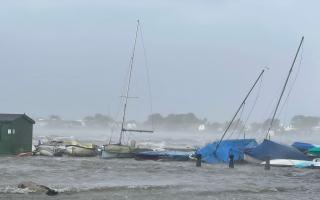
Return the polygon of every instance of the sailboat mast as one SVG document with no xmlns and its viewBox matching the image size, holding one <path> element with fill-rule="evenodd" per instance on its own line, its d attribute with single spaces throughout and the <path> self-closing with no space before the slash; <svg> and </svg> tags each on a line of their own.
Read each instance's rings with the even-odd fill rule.
<svg viewBox="0 0 320 200">
<path fill-rule="evenodd" d="M 254 83 L 249 92 L 248 92 L 246 96 L 240 105 L 238 109 L 232 119 L 229 123 L 222 136 L 219 142 L 216 147 L 215 152 L 216 152 L 219 146 L 224 138 L 226 134 L 230 128 L 233 122 L 241 109 L 244 105 L 247 99 L 254 88 L 262 76 L 265 70 L 263 69 Z"/>
<path fill-rule="evenodd" d="M 304 40 L 304 35 L 301 39 L 298 49 L 296 53 L 290 69 L 289 71 L 284 85 L 280 96 L 277 103 L 276 107 L 271 120 L 270 125 L 267 132 L 266 136 L 267 137 L 265 138 L 270 140 L 270 131 L 273 125 L 276 114 L 280 104 L 282 98 L 288 82 L 292 72 L 294 66 L 296 61 L 297 55 L 298 57 L 299 52 Z"/>
<path fill-rule="evenodd" d="M 133 65 L 135 53 L 135 51 L 137 40 L 138 32 L 140 23 L 138 19 L 137 21 L 137 24 L 135 36 L 134 43 L 133 47 L 132 54 L 129 65 L 129 75 L 127 87 L 126 91 L 124 107 L 123 112 L 122 122 L 121 126 L 121 130 L 119 139 L 119 143 L 120 145 L 125 131 L 124 123 L 125 125 L 126 112 L 129 95 L 131 80 Z"/>
</svg>

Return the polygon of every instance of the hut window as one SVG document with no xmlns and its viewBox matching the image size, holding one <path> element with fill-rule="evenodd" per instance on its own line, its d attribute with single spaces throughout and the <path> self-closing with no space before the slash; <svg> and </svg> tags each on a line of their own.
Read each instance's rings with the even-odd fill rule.
<svg viewBox="0 0 320 200">
<path fill-rule="evenodd" d="M 8 134 L 11 134 L 12 132 L 12 130 L 10 129 L 8 129 Z"/>
<path fill-rule="evenodd" d="M 15 129 L 12 129 L 12 134 L 15 134 Z"/>
</svg>

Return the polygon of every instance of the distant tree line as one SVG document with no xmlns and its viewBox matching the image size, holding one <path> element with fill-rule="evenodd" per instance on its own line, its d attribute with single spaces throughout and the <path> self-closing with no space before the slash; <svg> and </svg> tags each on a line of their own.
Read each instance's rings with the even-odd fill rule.
<svg viewBox="0 0 320 200">
<path fill-rule="evenodd" d="M 181 130 L 197 130 L 199 126 L 203 124 L 208 124 L 207 119 L 200 119 L 195 116 L 196 115 L 192 113 L 182 114 L 170 114 L 166 116 L 165 117 L 158 113 L 156 113 L 149 116 L 145 123 L 147 125 L 152 125 L 155 129 L 168 130 L 178 131 Z"/>
<path fill-rule="evenodd" d="M 196 130 L 205 131 L 220 132 L 224 131 L 230 121 L 220 122 L 209 122 L 206 118 L 202 119 L 198 118 L 194 113 L 178 114 L 171 114 L 164 116 L 159 113 L 155 113 L 148 116 L 147 120 L 143 122 L 127 121 L 127 124 L 133 125 L 138 127 L 143 126 L 154 127 L 155 130 L 176 131 L 198 131 Z M 101 114 L 96 114 L 92 116 L 87 116 L 80 120 L 64 120 L 57 115 L 52 115 L 45 119 L 39 119 L 37 122 L 48 128 L 58 127 L 59 128 L 87 127 L 96 128 L 114 128 L 120 125 L 120 122 L 115 120 L 109 116 Z M 320 129 L 320 117 L 297 115 L 292 118 L 288 127 L 284 127 L 281 123 L 279 119 L 275 119 L 273 123 L 272 130 L 281 132 L 287 130 L 316 130 Z M 245 124 L 245 122 L 237 118 L 229 129 L 231 130 L 253 132 L 268 130 L 272 119 L 268 119 L 263 122 L 253 122 L 249 124 Z"/>
</svg>

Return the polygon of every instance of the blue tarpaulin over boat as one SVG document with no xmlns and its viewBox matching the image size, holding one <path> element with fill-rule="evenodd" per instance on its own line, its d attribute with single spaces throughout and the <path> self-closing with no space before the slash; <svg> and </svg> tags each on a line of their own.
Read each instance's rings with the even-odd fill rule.
<svg viewBox="0 0 320 200">
<path fill-rule="evenodd" d="M 256 140 L 252 139 L 236 139 L 232 140 L 223 140 L 220 144 L 217 150 L 216 149 L 218 142 L 219 141 L 216 141 L 201 148 L 197 150 L 196 154 L 200 154 L 203 162 L 210 163 L 212 164 L 222 162 L 228 162 L 229 157 L 229 153 L 232 152 L 234 156 L 234 160 L 236 161 L 243 160 L 244 156 L 244 149 L 248 148 L 252 148 L 256 146 L 257 144 Z"/>
<path fill-rule="evenodd" d="M 310 149 L 318 146 L 320 145 L 316 145 L 307 143 L 298 142 L 294 142 L 291 146 L 295 147 L 297 149 L 302 152 L 306 152 Z"/>
<path fill-rule="evenodd" d="M 298 150 L 290 146 L 277 143 L 270 140 L 265 139 L 262 143 L 257 146 L 257 147 L 249 149 L 246 149 L 245 153 L 250 156 L 256 159 L 261 161 L 265 161 L 269 158 L 270 160 L 275 159 L 281 159 L 302 160 L 309 160 L 309 158 L 301 152 Z"/>
</svg>

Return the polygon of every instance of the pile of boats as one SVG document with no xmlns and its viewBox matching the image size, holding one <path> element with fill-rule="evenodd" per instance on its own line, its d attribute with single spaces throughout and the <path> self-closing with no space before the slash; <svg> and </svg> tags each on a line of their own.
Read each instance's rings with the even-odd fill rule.
<svg viewBox="0 0 320 200">
<path fill-rule="evenodd" d="M 298 55 L 304 40 L 304 37 L 302 37 L 298 48 L 282 89 L 267 130 L 264 140 L 259 145 L 255 139 L 244 139 L 224 140 L 225 137 L 240 111 L 242 112 L 247 99 L 252 91 L 260 80 L 264 71 L 261 72 L 251 88 L 237 110 L 235 114 L 222 135 L 220 140 L 207 145 L 196 152 L 197 156 L 202 159 L 202 161 L 209 163 L 226 162 L 231 158 L 237 161 L 246 161 L 250 163 L 267 164 L 267 163 L 274 166 L 291 166 L 303 168 L 320 168 L 320 158 L 316 158 L 320 156 L 320 146 L 306 143 L 297 142 L 290 146 L 276 142 L 271 139 L 273 125 L 284 95 Z M 287 95 L 287 99 L 290 93 L 290 91 Z M 281 105 L 283 106 L 285 102 Z"/>
<path fill-rule="evenodd" d="M 265 165 L 268 161 L 271 166 L 286 167 L 309 168 L 320 168 L 320 145 L 309 144 L 309 143 L 296 142 L 291 145 L 282 144 L 271 140 L 265 139 L 262 143 L 258 144 L 255 139 L 234 139 L 230 140 L 223 140 L 219 145 L 219 141 L 216 141 L 205 146 L 197 150 L 195 154 L 201 156 L 201 161 L 207 163 L 212 164 L 221 163 L 225 163 L 229 162 L 230 157 L 231 153 L 235 162 L 242 162 L 254 164 L 260 164 Z"/>
<path fill-rule="evenodd" d="M 54 141 L 49 141 L 45 143 L 40 143 L 39 141 L 39 144 L 35 146 L 35 148 L 33 152 L 34 155 L 51 156 L 61 156 L 66 155 L 70 156 L 83 157 L 88 157 L 97 156 L 98 154 L 98 149 L 97 145 L 91 144 L 82 144 L 76 141 L 58 141 L 52 140 Z"/>
<path fill-rule="evenodd" d="M 134 158 L 137 160 L 154 160 L 187 161 L 193 159 L 196 149 L 188 147 L 184 148 L 153 148 L 147 147 L 140 145 L 136 145 L 134 141 L 130 142 L 130 145 L 118 144 L 110 144 L 99 146 L 91 143 L 87 144 L 81 143 L 77 141 L 50 140 L 42 143 L 40 141 L 37 146 L 36 144 L 32 153 L 34 155 L 56 157 L 66 156 L 81 157 L 90 157 L 99 156 L 103 159 L 122 158 Z"/>
</svg>

